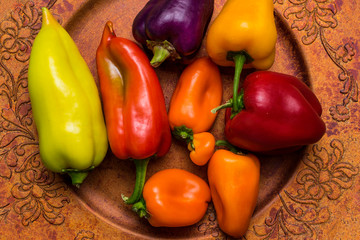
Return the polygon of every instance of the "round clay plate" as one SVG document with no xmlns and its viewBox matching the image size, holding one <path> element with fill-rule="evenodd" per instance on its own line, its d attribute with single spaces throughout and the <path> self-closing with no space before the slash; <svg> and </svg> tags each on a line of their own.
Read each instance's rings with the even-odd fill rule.
<svg viewBox="0 0 360 240">
<path fill-rule="evenodd" d="M 27 69 L 32 43 L 41 26 L 41 7 L 47 6 L 73 38 L 98 83 L 95 60 L 95 55 L 106 21 L 112 21 L 117 36 L 132 39 L 131 28 L 133 19 L 145 4 L 146 0 L 111 1 L 107 0 L 50 0 L 17 1 L 10 0 L 3 3 L 0 12 L 0 102 L 1 106 L 0 129 L 0 239 L 227 239 L 231 238 L 219 229 L 214 208 L 211 203 L 203 220 L 192 226 L 179 228 L 155 228 L 132 212 L 130 207 L 123 203 L 121 195 L 131 195 L 135 179 L 135 166 L 130 160 L 120 160 L 113 156 L 110 150 L 102 164 L 91 172 L 79 189 L 72 187 L 68 177 L 50 172 L 42 164 L 39 156 L 37 132 L 32 117 L 31 106 L 27 90 Z M 250 239 L 358 239 L 360 215 L 359 174 L 359 147 L 360 129 L 358 95 L 359 62 L 358 53 L 359 21 L 357 17 L 360 13 L 355 1 L 285 0 L 274 0 L 276 25 L 278 33 L 275 62 L 270 70 L 293 75 L 305 82 L 319 98 L 323 108 L 322 118 L 327 125 L 327 132 L 320 141 L 292 154 L 261 158 L 261 171 L 260 190 L 256 208 L 245 238 Z M 181 168 L 196 174 L 207 181 L 206 166 L 198 167 L 189 160 L 189 152 L 184 144 L 173 139 L 171 149 L 166 156 L 149 162 L 147 179 L 157 171 L 168 168 Z M 164 94 L 167 108 L 178 79 L 185 66 L 175 62 L 167 62 L 156 69 Z M 224 86 L 223 101 L 230 99 L 234 69 L 220 67 Z M 224 111 L 221 110 L 211 131 L 217 139 L 223 139 Z M 212 21 L 218 14 L 225 1 L 216 0 Z M 196 57 L 206 56 L 204 44 Z M 254 70 L 246 70 L 241 74 L 243 78 Z"/>
</svg>

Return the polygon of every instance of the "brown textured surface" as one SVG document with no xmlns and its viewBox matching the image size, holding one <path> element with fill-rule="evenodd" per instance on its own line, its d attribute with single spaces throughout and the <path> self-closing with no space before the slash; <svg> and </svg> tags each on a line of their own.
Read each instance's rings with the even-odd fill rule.
<svg viewBox="0 0 360 240">
<path fill-rule="evenodd" d="M 9 1 L 1 2 L 0 15 L 0 100 L 1 107 L 0 126 L 0 239 L 114 239 L 173 238 L 224 239 L 228 238 L 218 228 L 212 206 L 203 220 L 194 226 L 186 228 L 152 228 L 145 220 L 139 220 L 121 200 L 121 194 L 130 195 L 134 178 L 134 168 L 132 162 L 116 160 L 110 153 L 101 165 L 90 174 L 79 190 L 72 189 L 67 178 L 47 171 L 39 160 L 36 131 L 31 116 L 31 108 L 27 92 L 27 66 L 32 42 L 40 27 L 40 7 L 47 5 L 74 39 L 96 77 L 95 54 L 105 22 L 109 20 L 113 21 L 117 35 L 131 39 L 131 24 L 134 17 L 147 0 L 123 1 L 92 0 L 86 1 L 60 0 Z M 318 143 L 292 155 L 262 159 L 261 186 L 257 209 L 245 239 L 358 239 L 360 235 L 358 227 L 360 219 L 360 179 L 359 174 L 360 118 L 358 98 L 359 40 L 360 33 L 358 16 L 360 12 L 356 1 L 284 0 L 275 0 L 277 28 L 279 33 L 275 63 L 271 70 L 295 75 L 307 82 L 318 96 L 323 106 L 323 118 L 327 126 L 327 133 Z M 195 173 L 206 179 L 206 167 L 197 167 L 191 164 L 185 147 L 174 141 L 170 151 L 164 158 L 149 163 L 148 176 L 161 169 L 171 167 L 183 168 Z M 157 70 L 168 104 L 177 79 L 183 66 L 167 63 Z M 225 88 L 224 99 L 230 97 L 233 68 L 221 68 Z M 212 130 L 217 138 L 222 138 L 223 116 L 221 112 Z M 216 0 L 215 18 L 225 0 Z M 206 54 L 203 48 L 198 56 Z"/>
</svg>

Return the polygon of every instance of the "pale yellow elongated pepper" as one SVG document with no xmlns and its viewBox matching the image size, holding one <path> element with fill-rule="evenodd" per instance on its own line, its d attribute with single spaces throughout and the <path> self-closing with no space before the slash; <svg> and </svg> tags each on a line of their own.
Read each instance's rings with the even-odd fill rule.
<svg viewBox="0 0 360 240">
<path fill-rule="evenodd" d="M 105 157 L 108 147 L 108 143 L 106 130 L 99 93 L 94 79 L 86 63 L 73 40 L 63 27 L 58 23 L 46 8 L 42 8 L 42 14 L 43 20 L 41 29 L 35 39 L 31 51 L 28 74 L 28 85 L 33 115 L 39 138 L 39 147 L 41 160 L 46 167 L 52 171 L 60 173 L 67 173 L 71 176 L 73 184 L 78 185 L 82 183 L 89 171 L 100 164 Z"/>
</svg>

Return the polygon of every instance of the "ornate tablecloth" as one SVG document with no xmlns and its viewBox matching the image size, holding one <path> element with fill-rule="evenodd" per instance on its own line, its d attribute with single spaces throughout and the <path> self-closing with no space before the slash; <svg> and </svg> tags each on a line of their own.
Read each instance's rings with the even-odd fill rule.
<svg viewBox="0 0 360 240">
<path fill-rule="evenodd" d="M 135 215 L 121 216 L 126 209 L 111 212 L 107 207 L 117 208 L 113 194 L 91 196 L 91 192 L 107 185 L 90 180 L 102 178 L 102 174 L 110 169 L 116 161 L 110 160 L 99 170 L 92 175 L 82 191 L 74 189 L 64 177 L 46 170 L 40 161 L 36 129 L 32 120 L 31 107 L 27 90 L 27 76 L 29 57 L 33 41 L 41 26 L 41 7 L 47 6 L 75 40 L 96 77 L 94 51 L 106 20 L 113 18 L 117 34 L 131 39 L 131 23 L 133 18 L 147 1 L 143 0 L 128 1 L 84 0 L 79 1 L 69 0 L 10 0 L 1 2 L 0 15 L 0 102 L 1 106 L 0 125 L 0 239 L 104 239 L 173 238 L 177 235 L 182 238 L 227 239 L 218 227 L 212 205 L 202 221 L 193 227 L 178 229 L 158 229 L 149 227 L 146 221 L 138 220 Z M 292 73 L 307 81 L 318 96 L 323 108 L 323 118 L 327 126 L 327 134 L 317 143 L 307 147 L 305 151 L 294 157 L 298 162 L 284 161 L 293 170 L 289 173 L 273 169 L 285 163 L 279 162 L 263 167 L 261 188 L 265 189 L 271 177 L 272 191 L 260 190 L 259 203 L 245 239 L 358 239 L 360 235 L 360 178 L 359 174 L 360 146 L 360 107 L 358 101 L 359 62 L 360 10 L 356 1 L 328 0 L 274 0 L 276 20 L 279 34 L 276 63 L 271 70 Z M 162 81 L 167 103 L 175 84 Z M 178 77 L 179 73 L 171 73 L 174 67 L 166 70 L 157 70 L 160 76 Z M 225 81 L 231 83 L 231 69 L 222 69 Z M 214 19 L 225 1 L 216 0 Z M 106 184 L 116 189 L 116 181 L 122 178 L 121 174 Z M 213 131 L 220 137 L 221 122 Z M 180 147 L 175 144 L 170 154 L 175 154 Z M 204 178 L 204 169 L 194 169 Z M 180 168 L 188 168 L 185 163 L 178 163 Z M 224 91 L 224 97 L 229 96 L 230 91 Z M 132 172 L 132 168 L 123 170 Z"/>
</svg>

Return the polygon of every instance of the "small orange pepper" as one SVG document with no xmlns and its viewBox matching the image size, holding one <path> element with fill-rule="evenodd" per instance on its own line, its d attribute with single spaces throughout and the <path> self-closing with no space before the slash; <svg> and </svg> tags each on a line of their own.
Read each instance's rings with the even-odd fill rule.
<svg viewBox="0 0 360 240">
<path fill-rule="evenodd" d="M 211 128 L 217 115 L 211 112 L 212 108 L 218 107 L 222 100 L 222 80 L 218 66 L 208 57 L 203 57 L 197 59 L 185 68 L 178 81 L 171 99 L 169 109 L 168 116 L 171 129 L 183 126 L 190 129 L 195 133 L 207 131 Z"/>
<path fill-rule="evenodd" d="M 239 154 L 223 149 L 221 149 L 216 151 L 210 160 L 208 166 L 208 178 L 213 202 L 217 217 L 217 219 L 220 229 L 232 237 L 239 238 L 245 234 L 249 226 L 256 204 L 259 190 L 260 172 L 260 163 L 257 157 L 252 154 Z M 217 141 L 218 146 L 220 141 Z"/>
<path fill-rule="evenodd" d="M 204 165 L 209 161 L 213 154 L 215 149 L 215 137 L 209 132 L 203 132 L 201 133 L 193 134 L 193 141 L 188 143 L 188 149 L 190 152 L 190 158 L 193 163 L 199 166 L 203 166 Z"/>
<path fill-rule="evenodd" d="M 145 216 L 153 227 L 180 227 L 193 225 L 201 220 L 207 211 L 208 204 L 211 200 L 210 190 L 208 185 L 203 179 L 196 175 L 185 170 L 173 168 L 161 170 L 150 177 L 145 184 L 143 192 L 143 201 L 133 205 L 133 210 L 137 212 L 141 217 Z"/>
</svg>

